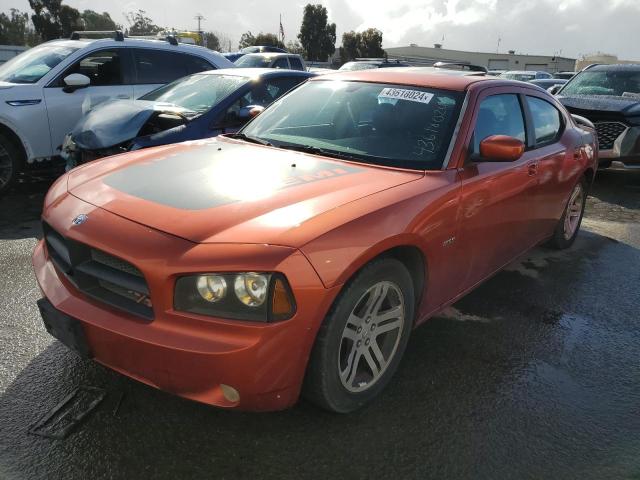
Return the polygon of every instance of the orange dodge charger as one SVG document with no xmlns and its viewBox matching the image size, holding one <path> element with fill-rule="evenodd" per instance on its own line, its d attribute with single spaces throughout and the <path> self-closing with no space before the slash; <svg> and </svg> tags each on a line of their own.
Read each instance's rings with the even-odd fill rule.
<svg viewBox="0 0 640 480">
<path fill-rule="evenodd" d="M 118 372 L 165 391 L 219 407 L 252 410 L 281 410 L 294 404 L 301 394 L 321 407 L 338 412 L 351 412 L 378 396 L 398 368 L 412 329 L 455 301 L 529 249 L 545 241 L 557 249 L 571 246 L 579 230 L 587 193 L 596 171 L 597 141 L 588 121 L 572 116 L 550 94 L 533 85 L 460 72 L 412 68 L 324 75 L 296 88 L 257 116 L 238 134 L 122 154 L 76 168 L 58 180 L 47 193 L 43 215 L 44 237 L 33 253 L 33 266 L 45 298 L 38 302 L 47 330 L 69 347 Z"/>
</svg>

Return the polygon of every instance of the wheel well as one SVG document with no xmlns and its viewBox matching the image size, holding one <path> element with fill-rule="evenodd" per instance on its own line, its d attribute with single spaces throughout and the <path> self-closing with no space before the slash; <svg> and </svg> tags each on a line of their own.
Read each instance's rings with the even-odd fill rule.
<svg viewBox="0 0 640 480">
<path fill-rule="evenodd" d="M 380 254 L 375 258 L 385 257 L 389 257 L 397 259 L 406 267 L 410 274 L 412 279 L 416 296 L 416 315 L 417 309 L 421 302 L 425 284 L 426 274 L 426 263 L 424 255 L 418 247 L 407 245 L 395 247 Z"/>
<path fill-rule="evenodd" d="M 22 156 L 22 161 L 26 160 L 26 152 L 23 144 L 21 140 L 18 136 L 12 129 L 1 123 L 0 124 L 0 135 L 4 136 L 8 140 L 9 140 L 20 153 Z"/>
<path fill-rule="evenodd" d="M 588 168 L 584 173 L 584 175 L 587 179 L 589 183 L 589 185 L 594 181 L 595 173 L 595 172 L 592 168 Z"/>
</svg>

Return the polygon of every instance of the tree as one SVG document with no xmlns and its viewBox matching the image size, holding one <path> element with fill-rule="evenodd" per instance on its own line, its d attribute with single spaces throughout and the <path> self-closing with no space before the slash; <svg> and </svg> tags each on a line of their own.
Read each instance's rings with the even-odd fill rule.
<svg viewBox="0 0 640 480">
<path fill-rule="evenodd" d="M 346 32 L 342 35 L 342 45 L 340 48 L 340 52 L 341 62 L 345 63 L 359 57 L 360 56 L 359 51 L 360 35 L 354 31 Z"/>
<path fill-rule="evenodd" d="M 250 32 L 252 31 L 248 31 L 244 33 L 241 36 L 239 44 L 239 49 L 241 49 L 246 48 L 246 47 L 255 45 L 255 36 Z"/>
<path fill-rule="evenodd" d="M 247 31 L 241 35 L 239 44 L 239 48 L 242 49 L 251 46 L 260 45 L 269 46 L 273 46 L 281 48 L 284 48 L 284 44 L 278 39 L 277 35 L 270 33 L 264 33 L 260 32 L 257 36 L 254 36 L 251 31 Z"/>
<path fill-rule="evenodd" d="M 64 38 L 68 38 L 74 30 L 84 30 L 84 27 L 80 13 L 78 10 L 66 5 L 61 5 L 59 13 L 59 18 L 58 18 L 62 36 Z"/>
<path fill-rule="evenodd" d="M 254 42 L 255 41 L 254 45 L 272 46 L 282 48 L 284 48 L 284 44 L 280 41 L 276 35 L 271 33 L 264 33 L 260 32 L 255 38 Z"/>
<path fill-rule="evenodd" d="M 146 16 L 146 11 L 140 9 L 136 12 L 130 12 L 125 15 L 130 25 L 128 33 L 130 35 L 136 35 L 141 36 L 150 35 L 154 35 L 161 31 L 162 28 L 154 24 L 152 19 Z"/>
<path fill-rule="evenodd" d="M 0 44 L 26 46 L 35 46 L 38 42 L 38 37 L 31 24 L 28 13 L 22 12 L 14 8 L 10 8 L 9 14 L 4 13 L 0 13 Z"/>
<path fill-rule="evenodd" d="M 34 13 L 31 17 L 34 27 L 36 31 L 43 41 L 59 38 L 62 32 L 60 24 L 60 12 L 62 0 L 29 0 L 29 3 Z"/>
<path fill-rule="evenodd" d="M 304 9 L 303 20 L 298 38 L 306 52 L 306 58 L 311 61 L 326 61 L 329 56 L 334 54 L 335 50 L 336 34 L 336 27 L 335 23 L 328 24 L 327 9 L 319 4 L 307 4 Z"/>
<path fill-rule="evenodd" d="M 213 32 L 205 32 L 202 34 L 203 40 L 203 46 L 204 46 L 212 50 L 219 51 L 221 48 L 220 40 L 218 36 Z"/>
<path fill-rule="evenodd" d="M 296 40 L 291 40 L 287 42 L 286 46 L 286 50 L 291 53 L 296 54 L 303 56 L 307 55 L 306 54 L 305 50 L 300 43 Z"/>
<path fill-rule="evenodd" d="M 342 45 L 340 48 L 340 55 L 342 63 L 358 58 L 379 58 L 385 56 L 385 52 L 382 46 L 382 32 L 374 28 L 370 28 L 362 32 L 345 32 L 342 37 Z"/>
<path fill-rule="evenodd" d="M 87 9 L 82 12 L 81 17 L 84 23 L 85 30 L 94 31 L 107 31 L 118 30 L 122 28 L 122 26 L 115 23 L 108 12 L 104 12 L 101 14 L 93 10 Z"/>
</svg>

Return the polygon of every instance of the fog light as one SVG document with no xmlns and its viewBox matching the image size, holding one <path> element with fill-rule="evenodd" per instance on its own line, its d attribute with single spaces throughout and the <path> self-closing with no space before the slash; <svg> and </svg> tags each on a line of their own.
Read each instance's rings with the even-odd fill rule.
<svg viewBox="0 0 640 480">
<path fill-rule="evenodd" d="M 234 388 L 225 384 L 220 384 L 220 385 L 223 395 L 227 401 L 234 403 L 236 403 L 240 400 L 240 396 L 238 391 Z"/>
</svg>

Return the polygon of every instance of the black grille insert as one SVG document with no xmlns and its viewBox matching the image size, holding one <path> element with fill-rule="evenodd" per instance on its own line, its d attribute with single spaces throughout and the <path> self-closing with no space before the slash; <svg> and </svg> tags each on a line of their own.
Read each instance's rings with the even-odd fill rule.
<svg viewBox="0 0 640 480">
<path fill-rule="evenodd" d="M 626 124 L 619 122 L 610 122 L 602 121 L 594 123 L 598 136 L 599 146 L 600 150 L 610 150 L 612 149 L 617 138 L 628 128 Z"/>
<path fill-rule="evenodd" d="M 43 226 L 44 236 L 49 257 L 60 272 L 78 289 L 89 296 L 112 306 L 149 320 L 153 320 L 153 310 L 148 287 L 142 272 L 133 265 L 117 257 L 79 242 L 64 237 L 44 222 Z"/>
</svg>

